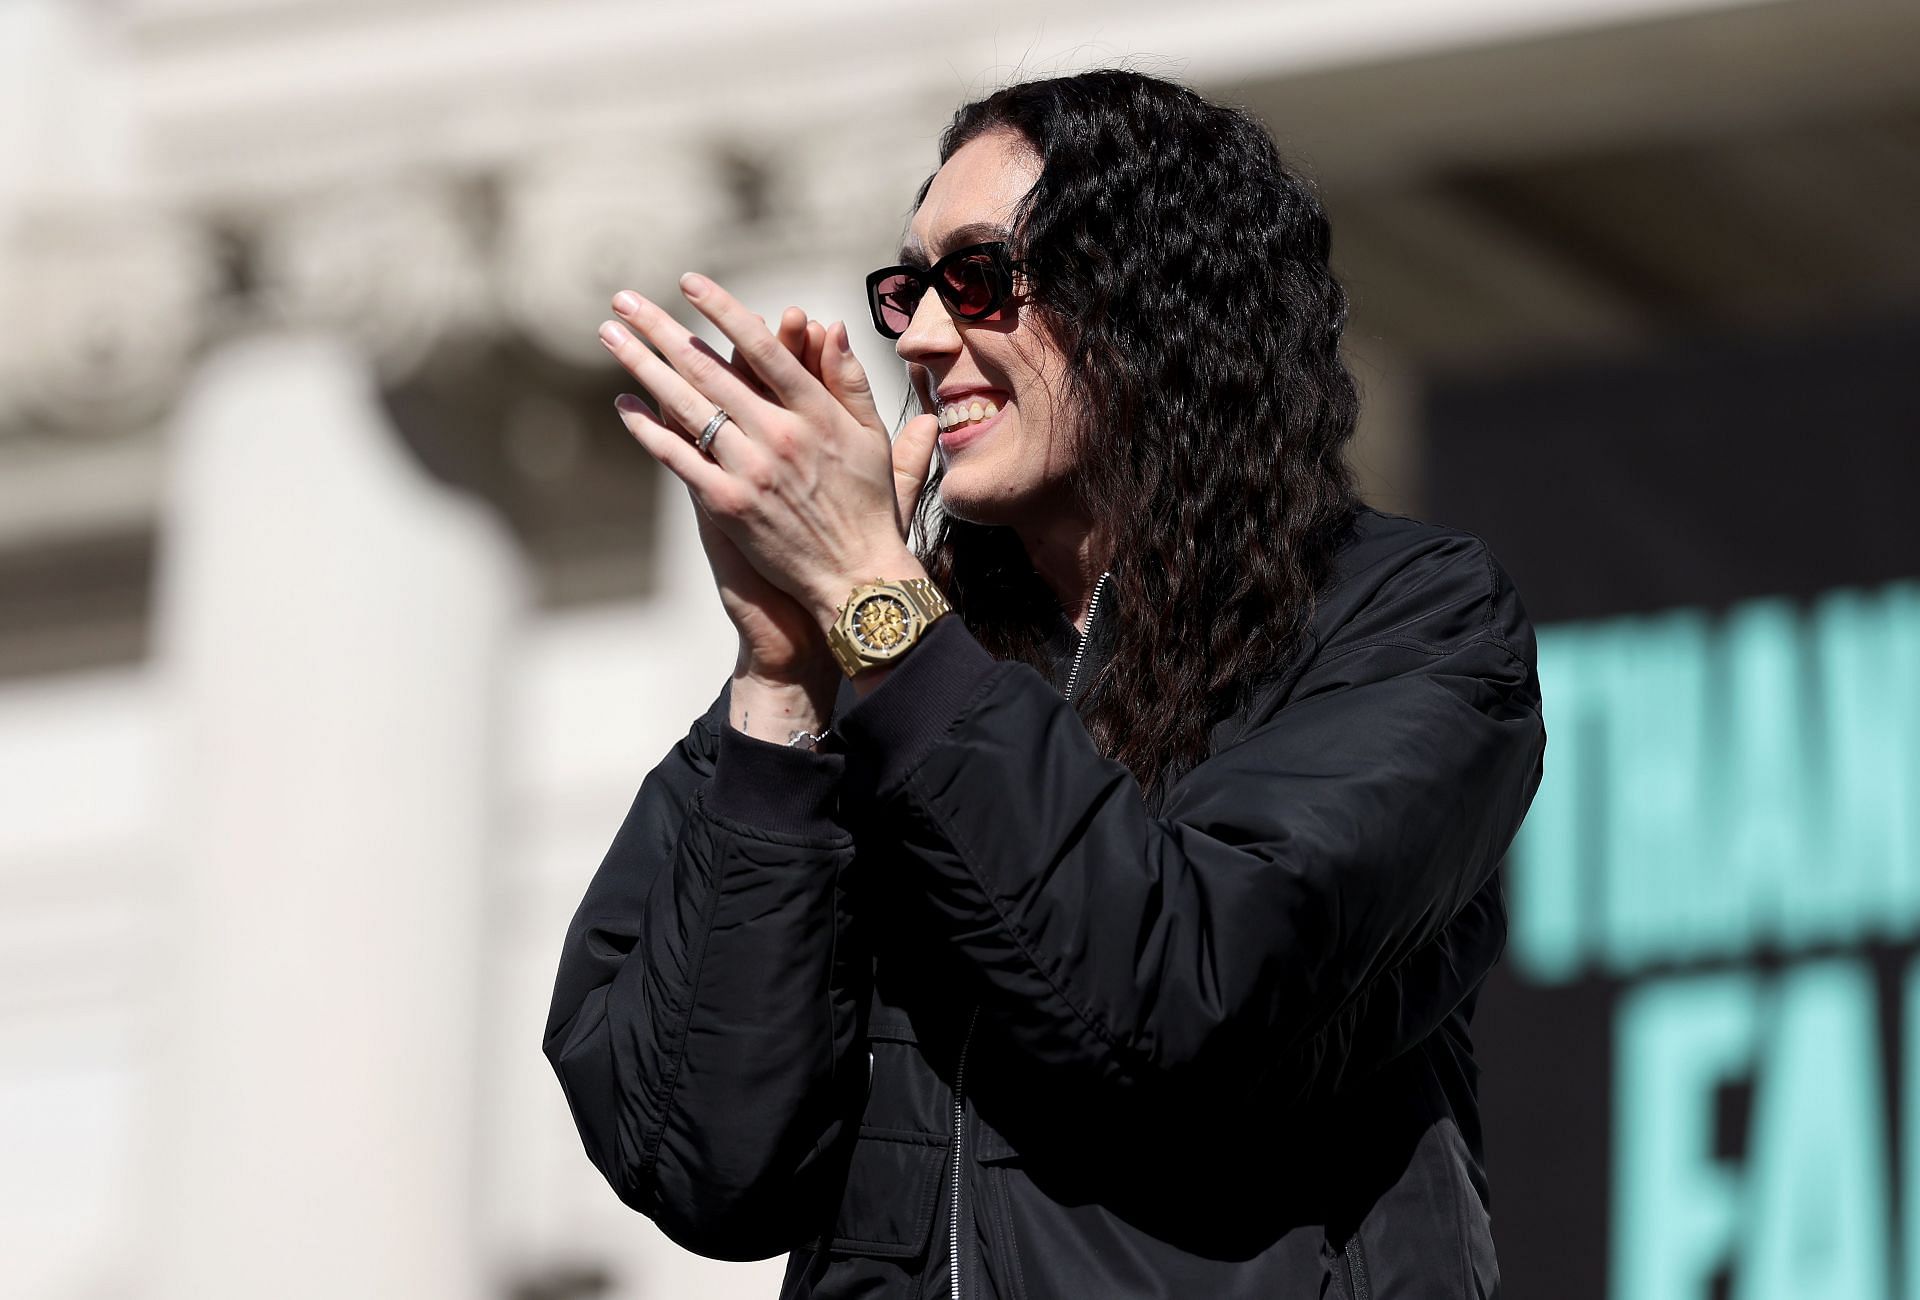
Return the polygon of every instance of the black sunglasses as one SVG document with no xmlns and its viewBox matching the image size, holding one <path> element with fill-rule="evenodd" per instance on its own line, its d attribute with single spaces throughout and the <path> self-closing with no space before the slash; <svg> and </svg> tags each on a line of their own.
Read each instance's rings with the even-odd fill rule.
<svg viewBox="0 0 1920 1300">
<path fill-rule="evenodd" d="M 876 329 L 887 338 L 897 339 L 905 332 L 928 286 L 934 288 L 953 315 L 968 321 L 983 319 L 998 311 L 1012 291 L 1014 271 L 1023 268 L 1024 261 L 1010 258 L 1007 242 L 995 241 L 955 249 L 925 269 L 902 264 L 874 271 L 867 276 L 868 303 Z"/>
</svg>

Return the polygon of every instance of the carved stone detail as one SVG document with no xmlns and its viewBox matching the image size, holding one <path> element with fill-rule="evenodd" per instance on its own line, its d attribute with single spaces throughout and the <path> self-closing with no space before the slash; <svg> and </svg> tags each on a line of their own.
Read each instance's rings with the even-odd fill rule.
<svg viewBox="0 0 1920 1300">
<path fill-rule="evenodd" d="M 715 164 L 690 150 L 650 151 L 639 141 L 633 146 L 578 152 L 524 167 L 507 177 L 503 189 L 495 261 L 498 300 L 506 318 L 547 355 L 576 364 L 598 365 L 606 355 L 597 338 L 597 326 L 609 313 L 609 299 L 621 287 L 631 287 L 678 311 L 682 301 L 675 287 L 679 274 L 712 257 L 731 229 L 731 215 Z"/>
<path fill-rule="evenodd" d="M 474 205 L 462 202 L 453 185 L 408 182 L 344 192 L 282 208 L 261 232 L 257 258 L 260 304 L 270 315 L 291 323 L 335 329 L 362 346 L 384 380 L 395 381 L 413 372 L 436 347 L 455 335 L 489 333 L 488 282 Z"/>
<path fill-rule="evenodd" d="M 68 431 L 116 431 L 148 424 L 171 400 L 203 335 L 218 275 L 211 241 L 189 224 L 153 210 L 94 205 L 85 208 L 39 207 L 15 219 L 0 246 L 0 318 L 9 322 L 7 346 L 0 348 L 0 428 L 28 424 Z"/>
<path fill-rule="evenodd" d="M 446 345 L 519 336 L 556 361 L 591 368 L 606 362 L 596 332 L 616 289 L 632 286 L 695 323 L 675 288 L 680 272 L 701 268 L 724 278 L 747 263 L 803 257 L 858 269 L 888 258 L 918 183 L 933 167 L 933 143 L 902 128 L 885 134 L 826 130 L 754 144 L 752 195 L 743 196 L 737 157 L 719 139 L 666 143 L 637 136 L 598 137 L 477 177 L 447 170 L 416 177 L 373 176 L 350 187 L 207 209 L 194 218 L 112 208 L 43 212 L 0 234 L 0 312 L 21 325 L 0 348 L 0 424 L 112 431 L 148 424 L 163 411 L 209 337 L 264 321 L 340 333 L 370 357 L 384 385 L 401 384 Z M 227 275 L 225 238 L 246 255 Z"/>
</svg>

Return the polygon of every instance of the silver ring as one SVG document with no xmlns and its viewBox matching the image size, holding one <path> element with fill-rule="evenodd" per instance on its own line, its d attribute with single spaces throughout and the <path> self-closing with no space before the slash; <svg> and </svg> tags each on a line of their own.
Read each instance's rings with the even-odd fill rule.
<svg viewBox="0 0 1920 1300">
<path fill-rule="evenodd" d="M 730 418 L 727 412 L 722 408 L 716 407 L 715 413 L 706 424 L 698 439 L 698 449 L 704 454 L 709 454 L 710 445 L 721 426 Z"/>
</svg>

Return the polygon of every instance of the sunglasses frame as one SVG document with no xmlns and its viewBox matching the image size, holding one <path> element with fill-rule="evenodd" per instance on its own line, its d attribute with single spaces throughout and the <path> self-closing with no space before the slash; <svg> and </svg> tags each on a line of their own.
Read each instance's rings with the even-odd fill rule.
<svg viewBox="0 0 1920 1300">
<path fill-rule="evenodd" d="M 1002 307 L 1013 292 L 1013 272 L 1024 270 L 1027 260 L 1010 258 L 1008 241 L 1000 240 L 970 245 L 952 250 L 926 268 L 903 264 L 884 267 L 867 274 L 866 281 L 868 306 L 875 328 L 884 338 L 899 339 L 905 331 L 892 331 L 884 322 L 878 288 L 883 279 L 897 275 L 907 275 L 920 286 L 912 307 L 915 312 L 929 287 L 936 291 L 951 314 L 960 320 L 977 321 L 990 317 Z M 984 309 L 971 313 L 963 311 L 954 300 L 955 292 L 943 272 L 949 264 L 984 252 L 991 254 L 991 263 L 998 279 L 995 289 Z"/>
</svg>

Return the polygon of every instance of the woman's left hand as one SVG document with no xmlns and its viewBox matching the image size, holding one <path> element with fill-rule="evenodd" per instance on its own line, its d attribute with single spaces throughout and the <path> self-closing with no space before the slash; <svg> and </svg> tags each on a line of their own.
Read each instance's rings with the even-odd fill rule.
<svg viewBox="0 0 1920 1300">
<path fill-rule="evenodd" d="M 822 627 L 829 626 L 851 587 L 865 581 L 926 576 L 898 526 L 895 469 L 888 439 L 853 415 L 759 319 L 719 285 L 691 273 L 682 279 L 682 292 L 735 346 L 737 356 L 759 379 L 760 393 L 660 306 L 628 290 L 616 295 L 613 308 L 640 338 L 610 320 L 602 329 L 602 340 L 675 422 L 693 431 L 704 427 L 717 405 L 730 415 L 703 456 L 690 437 L 661 422 L 630 397 L 616 402 L 625 424 L 646 449 L 686 483 L 700 504 L 762 575 L 807 607 Z"/>
</svg>

